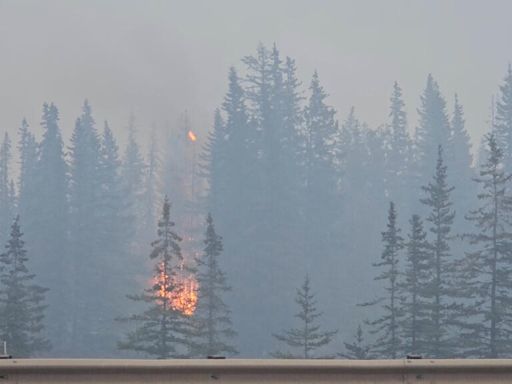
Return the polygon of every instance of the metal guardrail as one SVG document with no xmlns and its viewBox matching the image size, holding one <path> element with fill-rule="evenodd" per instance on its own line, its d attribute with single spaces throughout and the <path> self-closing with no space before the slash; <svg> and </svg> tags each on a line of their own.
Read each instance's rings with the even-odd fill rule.
<svg viewBox="0 0 512 384">
<path fill-rule="evenodd" d="M 428 360 L 378 360 L 366 361 L 344 360 L 248 360 L 238 359 L 216 360 L 132 360 L 68 359 L 14 359 L 0 361 L 0 383 L 15 383 L 19 384 L 44 383 L 124 383 L 128 384 L 151 383 L 201 384 L 206 383 L 266 383 L 271 384 L 284 383 L 325 384 L 338 383 L 440 383 L 512 383 L 512 360 Z"/>
</svg>

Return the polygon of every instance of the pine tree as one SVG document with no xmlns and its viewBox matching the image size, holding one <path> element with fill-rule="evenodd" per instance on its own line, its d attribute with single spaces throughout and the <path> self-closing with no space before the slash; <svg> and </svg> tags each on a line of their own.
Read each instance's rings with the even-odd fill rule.
<svg viewBox="0 0 512 384">
<path fill-rule="evenodd" d="M 64 159 L 63 143 L 58 123 L 59 119 L 58 109 L 55 105 L 44 103 L 43 108 L 42 124 L 43 134 L 39 147 L 39 156 L 35 166 L 33 194 L 26 197 L 28 206 L 31 207 L 30 214 L 25 217 L 25 230 L 29 253 L 37 253 L 38 256 L 33 259 L 33 269 L 35 274 L 40 277 L 41 285 L 49 288 L 47 297 L 48 307 L 48 313 L 45 319 L 49 337 L 54 343 L 53 353 L 60 355 L 71 353 L 70 338 L 72 326 L 72 312 L 68 308 L 72 283 L 71 271 L 69 262 L 68 241 L 69 218 L 67 165 Z"/>
<path fill-rule="evenodd" d="M 144 186 L 144 179 L 146 167 L 144 160 L 141 154 L 140 148 L 136 140 L 136 132 L 135 117 L 131 114 L 128 127 L 129 133 L 128 142 L 125 151 L 121 169 L 121 174 L 124 192 L 126 195 L 127 208 L 129 216 L 133 217 L 133 230 L 135 234 L 132 238 L 131 247 L 138 250 L 137 245 L 142 236 L 143 228 L 141 224 L 144 217 L 144 206 L 143 202 Z"/>
<path fill-rule="evenodd" d="M 297 352 L 277 352 L 273 353 L 273 357 L 288 358 L 302 358 L 306 359 L 315 358 L 314 352 L 318 349 L 326 346 L 330 343 L 338 330 L 323 331 L 317 321 L 323 314 L 317 310 L 315 295 L 311 290 L 309 277 L 306 276 L 303 284 L 297 291 L 296 302 L 299 306 L 300 310 L 295 316 L 300 320 L 299 327 L 290 329 L 278 334 L 273 334 L 274 338 L 283 343 Z"/>
<path fill-rule="evenodd" d="M 180 247 L 181 238 L 174 231 L 174 224 L 170 216 L 170 204 L 166 196 L 163 205 L 162 216 L 158 223 L 158 239 L 152 242 L 152 250 L 149 256 L 154 263 L 153 285 L 139 295 L 127 296 L 133 301 L 144 304 L 145 308 L 142 313 L 119 319 L 124 322 L 135 323 L 135 328 L 127 333 L 124 338 L 118 344 L 118 349 L 139 352 L 162 359 L 180 356 L 184 354 L 181 348 L 190 344 L 189 340 L 191 335 L 184 315 L 172 306 L 172 298 L 177 289 L 176 280 L 177 270 L 183 259 Z"/>
<path fill-rule="evenodd" d="M 105 213 L 102 206 L 101 148 L 99 135 L 96 128 L 90 104 L 85 99 L 81 116 L 77 119 L 71 140 L 70 189 L 70 209 L 71 213 L 70 232 L 73 283 L 71 291 L 72 297 L 73 332 L 72 347 L 74 351 L 82 356 L 91 356 L 108 353 L 108 336 L 112 331 L 110 325 L 113 319 L 109 319 L 110 315 L 111 305 L 108 300 L 111 284 L 109 280 L 110 273 L 104 253 L 103 255 L 104 236 L 109 233 L 102 220 Z M 89 308 L 95 308 L 94 313 Z"/>
<path fill-rule="evenodd" d="M 34 186 L 35 180 L 35 169 L 38 159 L 38 145 L 35 136 L 30 130 L 27 122 L 24 118 L 18 131 L 19 140 L 18 141 L 19 162 L 18 195 L 18 206 L 21 217 L 27 218 L 30 216 L 33 207 L 30 205 L 35 202 L 31 199 L 35 194 Z"/>
<path fill-rule="evenodd" d="M 418 111 L 420 119 L 419 126 L 417 127 L 415 139 L 418 183 L 420 183 L 428 178 L 430 174 L 431 164 L 435 163 L 437 155 L 437 150 L 439 145 L 445 145 L 449 142 L 451 134 L 448 117 L 446 111 L 446 103 L 440 91 L 437 83 L 429 73 L 427 80 L 427 85 L 421 97 L 421 106 Z"/>
<path fill-rule="evenodd" d="M 423 227 L 423 223 L 418 215 L 412 215 L 410 222 L 411 229 L 405 244 L 407 258 L 402 280 L 399 284 L 401 307 L 400 329 L 403 341 L 405 352 L 420 355 L 427 353 L 426 345 L 430 342 L 430 338 L 433 331 L 432 328 L 431 313 L 432 309 L 430 292 L 432 287 L 431 267 L 432 265 L 432 254 L 430 245 L 427 240 L 427 235 Z"/>
<path fill-rule="evenodd" d="M 452 195 L 455 211 L 461 213 L 454 218 L 454 228 L 461 233 L 466 231 L 466 223 L 462 213 L 468 212 L 473 205 L 475 192 L 472 180 L 475 175 L 472 165 L 473 159 L 471 153 L 471 147 L 470 138 L 465 126 L 463 107 L 459 102 L 457 94 L 455 95 L 453 116 L 451 122 L 451 134 L 449 142 L 444 145 L 446 152 L 446 163 L 450 170 L 450 180 L 454 188 Z"/>
<path fill-rule="evenodd" d="M 401 202 L 402 208 L 406 213 L 411 209 L 408 194 L 410 186 L 411 168 L 412 159 L 411 142 L 407 129 L 407 116 L 405 110 L 405 104 L 402 97 L 402 90 L 396 81 L 393 86 L 393 92 L 390 101 L 391 102 L 389 115 L 390 121 L 388 128 L 388 139 L 386 145 L 386 181 L 388 194 L 390 199 Z"/>
<path fill-rule="evenodd" d="M 144 225 L 146 234 L 153 233 L 156 226 L 156 216 L 157 206 L 161 200 L 160 192 L 162 187 L 159 176 L 161 165 L 155 127 L 153 127 L 151 135 L 148 157 L 148 162 L 144 179 L 145 184 L 144 193 Z"/>
<path fill-rule="evenodd" d="M 479 200 L 481 206 L 471 212 L 466 218 L 476 226 L 476 233 L 466 235 L 474 249 L 466 254 L 465 258 L 461 263 L 459 282 L 459 295 L 466 299 L 459 303 L 458 322 L 459 345 L 464 356 L 471 356 L 493 358 L 510 356 L 512 352 L 512 327 L 507 319 L 512 315 L 509 305 L 512 299 L 512 290 L 510 286 L 510 279 L 512 272 L 512 264 L 510 259 L 511 239 L 510 217 L 512 210 L 512 199 L 508 190 L 511 176 L 503 167 L 503 153 L 494 134 L 490 134 L 486 137 L 488 148 L 488 157 L 486 162 L 481 165 L 479 178 L 474 179 L 480 187 Z"/>
<path fill-rule="evenodd" d="M 346 350 L 344 353 L 337 354 L 342 358 L 356 360 L 367 360 L 371 358 L 370 347 L 369 345 L 365 343 L 363 331 L 361 326 L 359 323 L 353 342 L 351 343 L 343 342 Z"/>
<path fill-rule="evenodd" d="M 433 333 L 424 347 L 431 356 L 439 358 L 447 357 L 452 354 L 450 347 L 451 341 L 447 339 L 450 319 L 450 306 L 453 300 L 450 287 L 453 275 L 449 274 L 453 269 L 453 262 L 450 247 L 452 238 L 450 234 L 455 215 L 450 198 L 450 194 L 455 189 L 447 185 L 447 167 L 444 163 L 442 145 L 438 146 L 438 156 L 435 173 L 431 182 L 422 188 L 427 196 L 419 200 L 431 210 L 426 220 L 431 224 L 429 231 L 432 236 L 431 242 L 433 258 L 431 267 L 433 282 L 430 294 L 433 301 L 432 308 Z"/>
<path fill-rule="evenodd" d="M 10 238 L 5 247 L 5 252 L 0 255 L 1 272 L 0 277 L 0 311 L 1 315 L 0 328 L 0 338 L 7 343 L 10 353 L 17 358 L 30 357 L 50 348 L 50 344 L 43 334 L 44 328 L 43 324 L 46 306 L 44 302 L 47 289 L 34 283 L 35 275 L 29 271 L 27 264 L 29 260 L 25 249 L 19 222 L 19 217 L 16 217 L 11 227 Z"/>
<path fill-rule="evenodd" d="M 496 112 L 494 122 L 494 129 L 496 142 L 503 154 L 503 161 L 508 173 L 512 171 L 512 65 L 509 63 L 507 73 L 500 88 L 500 91 L 496 106 Z"/>
<path fill-rule="evenodd" d="M 373 306 L 378 305 L 382 306 L 382 316 L 369 322 L 371 328 L 370 332 L 377 335 L 377 340 L 375 344 L 374 351 L 377 356 L 384 358 L 393 359 L 397 358 L 402 350 L 402 343 L 399 330 L 399 322 L 401 314 L 398 278 L 399 278 L 399 256 L 400 251 L 403 247 L 403 240 L 400 234 L 400 230 L 397 226 L 397 216 L 393 202 L 389 203 L 387 230 L 382 233 L 382 240 L 384 247 L 380 261 L 372 265 L 382 270 L 375 278 L 376 281 L 382 281 L 385 285 L 384 289 L 386 294 L 374 301 L 369 303 L 362 304 L 362 306 Z"/>
<path fill-rule="evenodd" d="M 196 331 L 196 337 L 193 354 L 198 357 L 221 355 L 230 355 L 237 354 L 237 349 L 228 341 L 236 335 L 232 328 L 230 316 L 231 313 L 222 296 L 231 289 L 227 284 L 226 277 L 219 264 L 219 258 L 223 252 L 222 239 L 216 232 L 211 214 L 208 214 L 206 222 L 205 245 L 203 256 L 196 259 L 197 270 L 196 277 L 199 286 L 198 295 L 198 304 L 194 316 Z"/>
<path fill-rule="evenodd" d="M 13 196 L 11 196 L 10 180 L 9 168 L 10 170 L 11 152 L 11 141 L 8 134 L 5 133 L 3 142 L 1 143 L 0 150 L 0 241 L 5 242 L 14 216 L 14 209 L 15 211 Z"/>
<path fill-rule="evenodd" d="M 335 110 L 326 103 L 327 94 L 320 83 L 318 74 L 315 70 L 310 86 L 310 96 L 304 112 L 305 119 L 304 134 L 304 161 L 303 203 L 304 219 L 302 236 L 304 243 L 304 258 L 306 263 L 313 261 L 316 265 L 316 260 L 309 258 L 313 254 L 329 255 L 329 250 L 327 246 L 330 242 L 330 235 L 334 230 L 334 225 L 337 214 L 335 209 L 337 197 L 336 172 L 334 165 L 335 148 L 334 147 L 338 124 L 335 118 Z"/>
</svg>

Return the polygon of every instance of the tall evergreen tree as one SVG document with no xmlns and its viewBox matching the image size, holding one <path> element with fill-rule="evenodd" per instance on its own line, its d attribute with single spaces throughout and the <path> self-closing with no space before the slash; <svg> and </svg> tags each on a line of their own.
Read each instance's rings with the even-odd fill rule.
<svg viewBox="0 0 512 384">
<path fill-rule="evenodd" d="M 458 332 L 460 336 L 458 343 L 463 355 L 489 358 L 506 357 L 512 355 L 512 328 L 508 319 L 512 314 L 509 305 L 512 299 L 512 290 L 509 283 L 512 273 L 512 265 L 510 257 L 512 231 L 510 227 L 510 217 L 512 210 L 512 198 L 509 193 L 511 175 L 504 169 L 504 156 L 493 133 L 486 136 L 488 148 L 488 157 L 486 162 L 481 165 L 479 177 L 475 179 L 482 191 L 477 195 L 481 205 L 466 216 L 470 222 L 474 223 L 476 230 L 473 234 L 467 235 L 473 248 L 461 263 L 461 275 L 459 279 L 459 294 L 466 299 L 459 303 Z"/>
<path fill-rule="evenodd" d="M 449 142 L 443 146 L 447 148 L 446 163 L 450 170 L 450 181 L 454 188 L 452 194 L 453 198 L 454 210 L 459 213 L 454 219 L 454 228 L 460 232 L 464 232 L 467 224 L 464 220 L 463 213 L 468 212 L 473 205 L 475 192 L 472 180 L 475 175 L 472 164 L 473 160 L 471 152 L 471 147 L 470 138 L 465 126 L 465 122 L 463 108 L 458 99 L 458 95 L 455 95 L 453 116 L 451 122 L 451 134 Z"/>
<path fill-rule="evenodd" d="M 446 103 L 440 91 L 437 83 L 430 73 L 427 78 L 427 82 L 426 87 L 421 97 L 421 106 L 418 110 L 420 120 L 419 125 L 416 130 L 415 144 L 416 148 L 416 162 L 418 182 L 421 184 L 422 180 L 426 180 L 430 175 L 431 164 L 435 163 L 437 156 L 437 150 L 439 145 L 446 145 L 450 140 L 450 129 L 448 117 L 446 111 Z"/>
<path fill-rule="evenodd" d="M 402 342 L 399 330 L 399 322 L 401 314 L 398 278 L 399 278 L 399 253 L 403 246 L 403 240 L 400 234 L 400 230 L 397 226 L 397 216 L 393 202 L 389 203 L 387 230 L 382 233 L 382 239 L 384 246 L 380 261 L 373 265 L 382 270 L 374 279 L 378 281 L 382 281 L 385 285 L 385 295 L 370 303 L 363 304 L 363 306 L 370 306 L 381 305 L 382 313 L 380 317 L 369 322 L 371 328 L 370 332 L 377 335 L 374 351 L 379 357 L 393 359 L 397 358 L 402 350 Z"/>
<path fill-rule="evenodd" d="M 183 314 L 173 307 L 172 302 L 173 295 L 178 288 L 176 284 L 176 276 L 177 270 L 183 259 L 179 243 L 181 239 L 174 230 L 174 224 L 170 216 L 170 202 L 165 197 L 161 218 L 158 224 L 158 239 L 152 242 L 152 250 L 149 258 L 154 262 L 153 285 L 141 294 L 127 297 L 133 301 L 142 303 L 145 308 L 143 312 L 119 320 L 135 324 L 135 328 L 131 331 L 127 332 L 123 340 L 118 343 L 118 348 L 122 350 L 128 350 L 142 353 L 164 359 L 183 355 L 182 346 L 189 344 L 190 333 L 186 333 L 187 323 Z"/>
<path fill-rule="evenodd" d="M 401 202 L 402 209 L 407 213 L 410 209 L 409 195 L 412 157 L 411 142 L 407 129 L 407 117 L 401 89 L 397 82 L 394 82 L 389 114 L 390 122 L 388 128 L 388 138 L 386 148 L 386 187 L 390 199 Z"/>
<path fill-rule="evenodd" d="M 27 197 L 31 208 L 30 214 L 25 217 L 26 236 L 29 253 L 36 252 L 38 256 L 33 259 L 34 273 L 40 277 L 41 285 L 49 288 L 48 297 L 48 311 L 45 319 L 49 337 L 54 343 L 53 353 L 60 355 L 71 353 L 70 338 L 72 327 L 72 313 L 68 308 L 72 283 L 69 259 L 68 238 L 69 212 L 68 207 L 68 181 L 67 174 L 68 168 L 64 158 L 62 137 L 58 124 L 59 118 L 57 106 L 45 103 L 43 107 L 43 114 L 42 119 L 43 135 L 39 147 L 39 156 L 35 166 L 33 195 Z"/>
<path fill-rule="evenodd" d="M 102 249 L 102 241 L 106 228 L 102 226 L 101 220 L 104 213 L 101 206 L 102 202 L 101 151 L 100 140 L 92 114 L 91 106 L 86 99 L 83 105 L 82 114 L 76 121 L 71 140 L 71 179 L 70 192 L 71 224 L 70 233 L 73 283 L 72 287 L 73 325 L 73 350 L 81 356 L 91 356 L 108 353 L 105 349 L 109 347 L 107 335 L 111 332 L 109 317 L 110 305 L 107 301 L 109 285 L 109 273 Z M 95 308 L 94 313 L 89 308 Z"/>
<path fill-rule="evenodd" d="M 146 168 L 144 181 L 145 185 L 144 192 L 144 226 L 146 229 L 146 237 L 150 232 L 153 233 L 156 226 L 156 213 L 161 197 L 160 192 L 162 187 L 160 181 L 159 174 L 161 167 L 156 132 L 155 127 L 152 128 L 148 157 L 148 163 Z"/>
<path fill-rule="evenodd" d="M 130 216 L 134 218 L 133 222 L 135 234 L 132 238 L 131 246 L 135 250 L 142 236 L 143 228 L 141 224 L 144 217 L 144 206 L 143 202 L 144 188 L 144 179 L 146 167 L 139 145 L 136 140 L 136 132 L 135 117 L 131 114 L 128 128 L 129 132 L 128 141 L 125 151 L 121 169 L 121 174 L 124 192 L 126 195 L 127 208 Z"/>
<path fill-rule="evenodd" d="M 46 289 L 34 283 L 35 275 L 29 271 L 27 264 L 29 260 L 25 249 L 19 222 L 19 217 L 16 217 L 11 227 L 10 237 L 5 247 L 5 252 L 0 255 L 0 310 L 2 321 L 0 321 L 0 338 L 7 343 L 10 352 L 15 358 L 30 357 L 50 348 L 50 344 L 43 334 L 44 330 L 44 320 L 46 305 L 44 305 Z"/>
<path fill-rule="evenodd" d="M 405 246 L 407 253 L 406 263 L 403 274 L 403 278 L 399 284 L 402 315 L 399 322 L 404 345 L 405 352 L 422 355 L 428 352 L 427 346 L 430 342 L 430 338 L 433 331 L 431 317 L 432 307 L 431 302 L 432 276 L 432 258 L 431 247 L 427 240 L 427 235 L 423 227 L 423 223 L 418 215 L 412 215 L 410 222 L 410 231 Z"/>
<path fill-rule="evenodd" d="M 311 290 L 309 277 L 307 275 L 303 284 L 297 291 L 296 302 L 299 306 L 300 310 L 295 316 L 300 320 L 299 327 L 287 330 L 282 333 L 272 335 L 279 341 L 296 352 L 275 352 L 272 356 L 284 358 L 300 358 L 309 359 L 315 357 L 314 352 L 318 349 L 326 346 L 331 342 L 337 331 L 333 330 L 323 331 L 317 321 L 323 314 L 317 310 L 315 295 Z"/>
<path fill-rule="evenodd" d="M 452 206 L 450 195 L 454 188 L 449 186 L 447 182 L 447 167 L 444 163 L 442 146 L 439 144 L 435 173 L 431 182 L 422 188 L 426 195 L 421 201 L 430 211 L 427 220 L 431 226 L 428 231 L 432 234 L 431 244 L 433 256 L 431 267 L 433 282 L 430 294 L 433 301 L 432 310 L 433 333 L 429 339 L 424 345 L 425 350 L 432 356 L 439 358 L 451 356 L 452 352 L 449 345 L 453 342 L 448 339 L 448 331 L 450 320 L 450 307 L 453 303 L 451 282 L 454 275 L 449 272 L 453 270 L 453 260 L 450 249 L 451 237 L 450 232 L 455 216 Z"/>
<path fill-rule="evenodd" d="M 7 235 L 14 216 L 15 205 L 14 200 L 15 196 L 11 195 L 10 181 L 11 182 L 9 171 L 11 158 L 11 141 L 8 134 L 5 133 L 3 142 L 1 143 L 0 150 L 0 241 L 5 242 L 7 238 Z"/>
<path fill-rule="evenodd" d="M 196 332 L 196 339 L 193 353 L 198 357 L 221 355 L 232 355 L 238 352 L 229 340 L 237 334 L 233 331 L 230 316 L 231 312 L 224 300 L 224 294 L 231 289 L 227 284 L 226 277 L 219 264 L 219 258 L 223 252 L 222 239 L 216 232 L 211 214 L 208 214 L 206 222 L 205 245 L 202 257 L 196 259 L 197 271 L 196 278 L 199 286 L 198 297 L 198 304 L 194 316 Z"/>
<path fill-rule="evenodd" d="M 304 134 L 305 149 L 304 154 L 304 178 L 303 207 L 305 220 L 302 237 L 304 242 L 304 251 L 306 262 L 312 262 L 316 264 L 316 260 L 309 258 L 313 254 L 328 254 L 328 244 L 330 244 L 330 237 L 334 231 L 335 218 L 338 216 L 332 206 L 336 206 L 337 192 L 336 171 L 334 165 L 335 150 L 334 145 L 338 126 L 335 116 L 335 110 L 326 103 L 327 94 L 320 83 L 318 74 L 315 70 L 310 86 L 310 96 L 304 112 L 305 119 Z"/>
<path fill-rule="evenodd" d="M 503 161 L 508 173 L 512 171 L 512 66 L 510 63 L 501 87 L 496 105 L 496 112 L 494 122 L 494 129 L 496 142 L 503 154 Z"/>
<path fill-rule="evenodd" d="M 25 218 L 30 217 L 33 207 L 31 204 L 34 204 L 33 198 L 35 195 L 34 185 L 35 181 L 35 170 L 38 159 L 38 145 L 34 134 L 30 130 L 29 126 L 26 120 L 24 118 L 18 131 L 19 172 L 18 185 L 18 210 L 21 216 Z"/>
</svg>

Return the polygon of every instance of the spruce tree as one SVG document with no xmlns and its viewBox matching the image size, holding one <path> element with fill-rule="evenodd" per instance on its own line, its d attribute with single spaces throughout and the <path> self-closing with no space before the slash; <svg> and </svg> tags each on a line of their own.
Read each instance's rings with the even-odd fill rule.
<svg viewBox="0 0 512 384">
<path fill-rule="evenodd" d="M 337 212 L 332 208 L 336 206 L 337 195 L 336 172 L 334 165 L 335 149 L 334 144 L 338 126 L 335 116 L 335 110 L 327 104 L 326 99 L 328 95 L 322 86 L 317 72 L 315 70 L 310 86 L 310 96 L 304 112 L 305 119 L 304 130 L 304 147 L 303 163 L 304 170 L 303 203 L 304 226 L 301 236 L 304 243 L 304 258 L 306 263 L 312 262 L 316 264 L 316 260 L 309 258 L 313 254 L 329 255 L 329 236 L 334 230 L 334 225 Z"/>
<path fill-rule="evenodd" d="M 424 347 L 429 355 L 438 358 L 451 356 L 452 352 L 450 348 L 451 340 L 448 339 L 448 331 L 450 320 L 450 307 L 453 302 L 450 283 L 454 280 L 452 272 L 454 267 L 450 244 L 452 239 L 451 228 L 456 214 L 452 209 L 452 203 L 450 199 L 450 195 L 454 188 L 449 186 L 447 180 L 447 167 L 444 163 L 442 146 L 439 144 L 435 173 L 431 182 L 422 188 L 427 196 L 420 200 L 430 211 L 426 220 L 430 225 L 429 232 L 431 233 L 432 263 L 430 267 L 432 274 L 432 286 L 429 293 L 432 300 L 432 329 L 433 333 Z"/>
<path fill-rule="evenodd" d="M 399 323 L 401 316 L 400 296 L 399 285 L 399 262 L 400 252 L 403 247 L 403 240 L 400 234 L 400 230 L 397 226 L 397 212 L 396 214 L 394 203 L 390 201 L 388 213 L 387 231 L 382 232 L 382 241 L 384 245 L 384 249 L 381 256 L 381 260 L 372 265 L 382 271 L 373 279 L 383 283 L 385 295 L 369 303 L 362 304 L 362 306 L 374 306 L 379 305 L 381 310 L 381 314 L 379 318 L 369 321 L 370 332 L 377 335 L 377 339 L 375 343 L 374 352 L 379 358 L 394 359 L 398 357 L 402 351 L 402 342 L 399 330 Z"/>
<path fill-rule="evenodd" d="M 362 327 L 359 323 L 353 342 L 351 343 L 344 342 L 346 352 L 338 354 L 341 358 L 356 360 L 366 360 L 371 359 L 370 347 L 365 341 Z"/>
<path fill-rule="evenodd" d="M 469 213 L 467 219 L 474 224 L 476 231 L 467 237 L 473 249 L 460 263 L 459 294 L 464 299 L 460 302 L 457 322 L 459 339 L 458 343 L 464 356 L 495 358 L 512 356 L 512 328 L 508 319 L 512 314 L 509 305 L 512 299 L 512 291 L 509 278 L 512 274 L 512 264 L 510 256 L 512 232 L 510 226 L 510 216 L 512 212 L 512 198 L 509 192 L 511 176 L 504 168 L 504 156 L 493 133 L 486 136 L 488 151 L 488 159 L 480 166 L 480 176 L 475 179 L 480 189 L 478 196 L 480 206 Z"/>
<path fill-rule="evenodd" d="M 451 134 L 449 142 L 442 146 L 446 153 L 446 164 L 450 172 L 450 182 L 454 187 L 452 194 L 453 206 L 454 210 L 459 213 L 454 219 L 454 228 L 457 233 L 467 232 L 467 223 L 464 219 L 464 213 L 468 212 L 473 205 L 475 198 L 474 184 L 472 180 L 475 175 L 472 164 L 473 160 L 471 153 L 471 148 L 470 137 L 465 127 L 464 112 L 457 95 L 455 95 L 454 102 L 454 109 L 451 122 Z"/>
<path fill-rule="evenodd" d="M 108 353 L 109 346 L 115 341 L 107 339 L 112 332 L 111 324 L 113 320 L 110 316 L 111 305 L 108 299 L 112 285 L 110 281 L 111 271 L 107 264 L 106 256 L 103 252 L 103 247 L 106 243 L 105 235 L 109 234 L 111 229 L 105 227 L 102 195 L 101 144 L 90 104 L 85 100 L 82 109 L 82 114 L 77 118 L 71 140 L 70 189 L 70 234 L 73 284 L 71 288 L 72 300 L 73 331 L 72 345 L 74 352 L 84 356 L 95 356 Z M 95 308 L 94 313 L 89 308 Z"/>
<path fill-rule="evenodd" d="M 131 240 L 130 245 L 133 250 L 142 251 L 137 247 L 142 238 L 143 228 L 142 223 L 144 216 L 144 180 L 146 167 L 139 145 L 136 140 L 136 132 L 135 117 L 131 114 L 128 129 L 128 143 L 125 149 L 121 170 L 121 175 L 127 208 L 128 213 L 133 219 L 132 223 L 134 234 Z"/>
<path fill-rule="evenodd" d="M 423 227 L 423 223 L 421 219 L 418 215 L 412 215 L 410 222 L 410 232 L 405 243 L 406 253 L 406 263 L 403 273 L 403 277 L 399 283 L 401 307 L 402 315 L 399 322 L 401 335 L 403 339 L 404 351 L 408 353 L 421 355 L 426 354 L 428 350 L 426 346 L 430 342 L 430 338 L 433 331 L 432 327 L 431 314 L 432 310 L 431 299 L 432 279 L 431 275 L 432 257 L 431 247 L 427 240 L 427 235 Z"/>
<path fill-rule="evenodd" d="M 231 312 L 224 300 L 224 294 L 231 289 L 227 284 L 226 277 L 218 261 L 223 251 L 222 238 L 216 232 L 211 214 L 208 214 L 206 221 L 206 230 L 204 243 L 205 247 L 202 256 L 196 259 L 197 270 L 196 277 L 198 284 L 198 304 L 194 314 L 194 320 L 196 332 L 193 354 L 198 357 L 221 355 L 232 355 L 237 354 L 237 350 L 230 341 L 236 334 L 233 330 L 230 317 Z"/>
<path fill-rule="evenodd" d="M 426 88 L 421 96 L 421 106 L 418 110 L 420 120 L 419 125 L 416 130 L 415 144 L 416 148 L 416 164 L 418 184 L 420 184 L 430 176 L 431 164 L 435 163 L 437 155 L 438 146 L 448 144 L 451 132 L 449 122 L 446 110 L 446 102 L 440 91 L 438 84 L 434 79 L 430 73 L 427 78 Z"/>
<path fill-rule="evenodd" d="M 497 103 L 493 129 L 497 143 L 503 154 L 503 161 L 507 172 L 512 172 L 512 65 L 509 63 L 506 75 L 500 88 Z"/>
<path fill-rule="evenodd" d="M 166 196 L 163 204 L 162 215 L 158 223 L 158 238 L 152 242 L 152 249 L 149 256 L 154 263 L 153 272 L 153 284 L 141 294 L 128 296 L 129 299 L 144 306 L 143 312 L 119 319 L 121 321 L 135 324 L 134 329 L 127 332 L 124 338 L 118 342 L 118 349 L 133 351 L 146 354 L 161 359 L 183 356 L 185 347 L 189 345 L 191 335 L 187 320 L 184 315 L 172 306 L 172 297 L 179 288 L 176 283 L 176 277 L 178 269 L 183 259 L 180 246 L 181 238 L 174 230 L 174 224 L 170 216 L 170 204 Z"/>
<path fill-rule="evenodd" d="M 11 141 L 8 134 L 5 133 L 3 142 L 1 143 L 0 150 L 0 241 L 5 243 L 10 226 L 14 217 L 15 204 L 14 199 L 16 197 L 11 195 L 10 181 L 11 183 L 10 174 L 11 150 Z"/>
<path fill-rule="evenodd" d="M 159 177 L 161 166 L 159 149 L 157 141 L 158 141 L 155 127 L 152 128 L 148 157 L 148 163 L 145 170 L 144 181 L 144 215 L 143 219 L 145 231 L 145 237 L 149 237 L 149 233 L 153 233 L 156 226 L 157 207 L 162 199 L 160 193 L 162 188 L 161 181 Z"/>
<path fill-rule="evenodd" d="M 69 310 L 71 304 L 70 297 L 73 283 L 70 261 L 68 235 L 69 230 L 68 179 L 68 167 L 64 158 L 63 144 L 59 124 L 59 115 L 57 107 L 53 104 L 44 103 L 43 108 L 42 124 L 43 134 L 39 147 L 39 155 L 35 167 L 32 193 L 25 198 L 30 210 L 24 219 L 28 253 L 39 255 L 33 259 L 33 271 L 40 279 L 42 285 L 49 288 L 47 297 L 48 311 L 45 319 L 49 337 L 53 342 L 53 353 L 60 355 L 69 354 L 73 351 L 70 342 L 73 323 L 73 310 Z"/>
<path fill-rule="evenodd" d="M 397 82 L 394 82 L 389 115 L 390 122 L 388 126 L 388 139 L 386 145 L 386 181 L 388 193 L 390 198 L 395 201 L 400 201 L 402 206 L 406 206 L 405 212 L 410 210 L 410 202 L 408 198 L 412 158 L 411 141 L 407 129 L 407 117 L 401 89 Z"/>
<path fill-rule="evenodd" d="M 302 358 L 306 359 L 315 358 L 314 352 L 318 349 L 328 345 L 336 334 L 337 330 L 324 331 L 318 323 L 318 319 L 322 316 L 322 312 L 319 312 L 316 306 L 317 302 L 314 294 L 311 289 L 309 277 L 306 276 L 303 284 L 297 291 L 296 302 L 299 306 L 300 310 L 295 316 L 299 321 L 299 326 L 285 331 L 279 334 L 273 334 L 274 338 L 281 342 L 293 351 L 283 352 L 279 351 L 272 354 L 274 357 L 285 358 Z"/>
<path fill-rule="evenodd" d="M 0 312 L 1 316 L 0 327 L 0 338 L 7 343 L 9 352 L 16 358 L 31 357 L 50 348 L 50 344 L 43 334 L 44 330 L 44 319 L 46 306 L 44 302 L 47 289 L 34 283 L 36 275 L 31 272 L 28 267 L 29 258 L 25 249 L 18 217 L 16 217 L 11 227 L 10 237 L 5 247 L 5 251 L 0 256 Z"/>
<path fill-rule="evenodd" d="M 20 127 L 18 131 L 19 173 L 18 182 L 18 210 L 21 216 L 21 217 L 28 218 L 31 214 L 33 208 L 32 204 L 36 204 L 33 200 L 35 193 L 34 187 L 35 169 L 38 158 L 38 145 L 34 133 L 31 131 L 26 119 L 23 119 Z"/>
</svg>

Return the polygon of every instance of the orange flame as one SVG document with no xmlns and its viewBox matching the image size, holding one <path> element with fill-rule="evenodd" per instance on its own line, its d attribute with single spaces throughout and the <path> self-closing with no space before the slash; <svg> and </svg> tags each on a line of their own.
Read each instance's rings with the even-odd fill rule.
<svg viewBox="0 0 512 384">
<path fill-rule="evenodd" d="M 198 289 L 198 284 L 193 276 L 186 277 L 184 276 L 177 276 L 172 283 L 176 286 L 170 293 L 166 289 L 166 282 L 170 278 L 162 271 L 158 277 L 159 278 L 155 278 L 154 284 L 158 284 L 159 288 L 157 292 L 158 297 L 162 298 L 166 298 L 172 309 L 180 312 L 187 316 L 193 315 L 197 305 L 198 297 L 197 293 Z"/>
<path fill-rule="evenodd" d="M 188 135 L 189 140 L 193 142 L 197 141 L 197 137 L 193 131 L 189 130 L 187 135 Z"/>
</svg>

